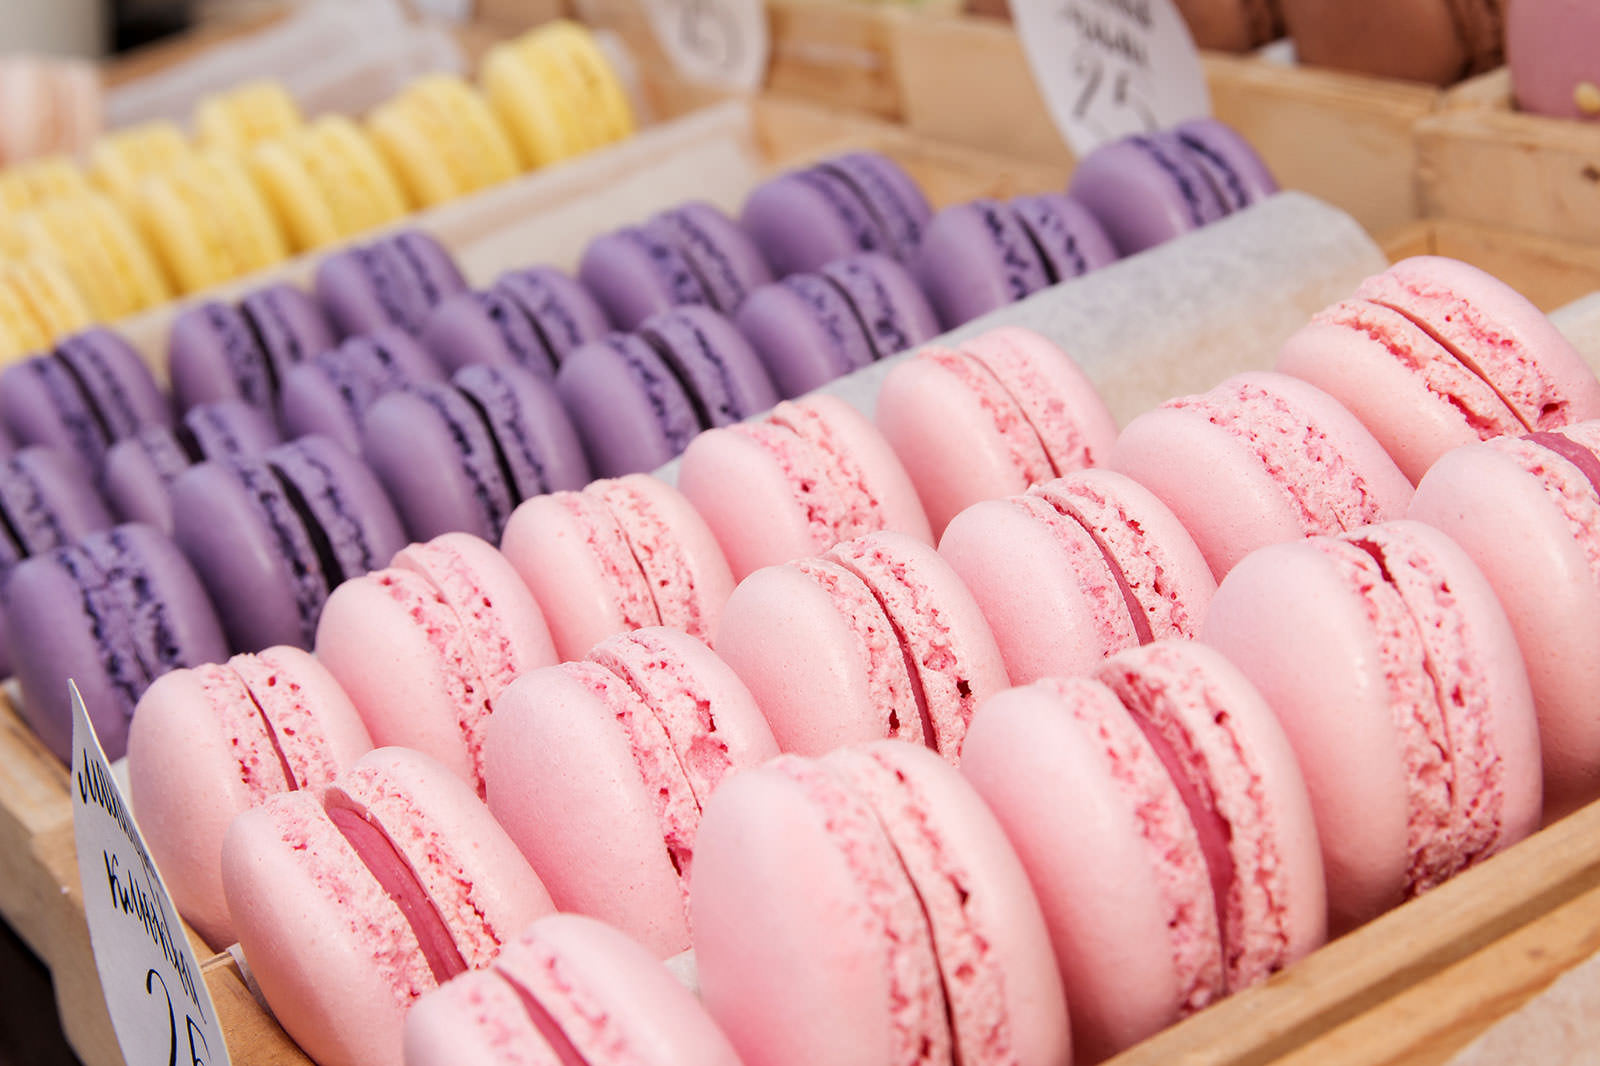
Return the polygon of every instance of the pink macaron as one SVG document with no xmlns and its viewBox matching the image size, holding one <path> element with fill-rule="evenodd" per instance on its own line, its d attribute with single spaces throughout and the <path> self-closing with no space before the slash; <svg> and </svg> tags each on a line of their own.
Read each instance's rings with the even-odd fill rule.
<svg viewBox="0 0 1600 1066">
<path fill-rule="evenodd" d="M 1420 483 L 1407 515 L 1442 530 L 1464 550 L 1491 584 L 1507 614 L 1526 664 L 1539 720 L 1544 778 L 1544 819 L 1556 819 L 1600 796 L 1600 714 L 1596 713 L 1595 694 L 1600 691 L 1600 504 L 1600 421 L 1590 421 L 1547 433 L 1497 439 L 1452 450 L 1433 465 Z"/>
<path fill-rule="evenodd" d="M 738 579 L 762 567 L 822 552 L 836 543 L 878 530 L 895 530 L 932 543 L 928 520 L 907 472 L 877 429 L 853 407 L 831 395 L 817 394 L 779 405 L 761 419 L 701 433 L 683 454 L 677 484 L 711 528 Z"/>
<path fill-rule="evenodd" d="M 1330 927 L 1340 933 L 1451 877 L 1531 832 L 1539 823 L 1541 786 L 1537 728 L 1527 676 L 1509 623 L 1490 586 L 1463 551 L 1437 530 L 1405 519 L 1343 534 L 1266 547 L 1246 558 L 1220 583 L 1201 635 L 1237 665 L 1274 708 L 1300 759 L 1315 809 L 1327 874 Z"/>
<path fill-rule="evenodd" d="M 709 641 L 734 583 L 726 558 L 706 523 L 680 492 L 651 476 L 637 474 L 593 482 L 581 491 L 552 493 L 526 501 L 511 515 L 501 546 L 543 610 L 562 660 L 581 659 L 594 643 L 614 633 L 647 626 L 668 625 Z"/>
<path fill-rule="evenodd" d="M 1194 638 L 1216 583 L 1203 556 L 1178 519 L 1148 490 L 1122 474 L 1098 468 L 1037 484 L 1022 495 L 976 503 L 958 514 L 945 530 L 938 549 L 974 595 L 996 638 L 1012 683 L 1021 685 L 1043 677 L 1086 675 L 1105 657 L 1121 649 L 1168 637 Z"/>
<path fill-rule="evenodd" d="M 1022 493 L 1031 485 L 1100 463 L 1109 452 L 1117 431 L 1112 415 L 1086 375 L 1061 348 L 1038 334 L 1019 327 L 1001 327 L 950 347 L 930 347 L 899 363 L 883 381 L 873 418 L 912 478 L 936 537 L 958 511 L 981 500 Z"/>
<path fill-rule="evenodd" d="M 537 604 L 507 559 L 491 545 L 468 533 L 451 533 L 401 549 L 386 568 L 343 583 L 330 597 L 317 628 L 316 655 L 349 694 L 377 744 L 413 747 L 443 762 L 482 793 L 484 735 L 499 694 L 521 673 L 557 662 L 549 631 Z"/>
<path fill-rule="evenodd" d="M 406 1017 L 404 1035 L 405 1066 L 529 1066 L 560 1063 L 564 1066 L 741 1066 L 736 1053 L 699 1002 L 658 960 L 617 930 L 582 915 L 559 914 L 538 919 L 504 949 L 490 967 L 462 975 L 421 999 Z"/>
<path fill-rule="evenodd" d="M 947 562 L 931 547 L 906 534 L 882 532 L 847 541 L 822 554 L 759 570 L 741 582 L 727 604 L 714 646 L 754 694 L 783 750 L 816 756 L 848 743 L 896 737 L 928 746 L 955 763 L 968 724 L 979 701 L 1009 684 L 1000 651 L 977 603 Z"/>
<path fill-rule="evenodd" d="M 772 732 L 748 690 L 730 668 L 696 638 L 669 628 L 651 627 L 612 636 L 596 645 L 585 659 L 527 673 L 502 695 L 488 733 L 486 769 L 488 806 L 544 880 L 557 906 L 608 921 L 663 958 L 688 949 L 687 890 L 702 807 L 727 776 L 779 754 Z"/>
<path fill-rule="evenodd" d="M 1541 431 L 1600 416 L 1600 382 L 1573 346 L 1536 307 L 1510 287 L 1476 267 L 1448 258 L 1428 256 L 1407 259 L 1363 282 L 1352 299 L 1328 307 L 1283 345 L 1276 368 L 1312 383 L 1337 398 L 1367 426 L 1412 481 L 1417 481 L 1439 455 L 1458 445 L 1505 434 Z"/>
<path fill-rule="evenodd" d="M 966 1065 L 1065 1066 L 1071 1054 L 1066 1004 L 1042 914 L 1021 865 L 989 810 L 958 773 L 932 753 L 907 744 L 883 742 L 837 751 L 819 761 L 787 755 L 733 778 L 713 799 L 705 813 L 690 898 L 702 1000 L 749 1066 L 880 1066 L 884 1063 L 962 1062 Z"/>
<path fill-rule="evenodd" d="M 1310 802 L 1292 751 L 1272 712 L 1236 669 L 1207 647 L 1188 641 L 1163 641 L 1115 655 L 1090 678 L 1048 679 L 1007 691 L 984 703 L 973 724 L 961 770 L 1001 821 L 1038 894 L 1072 1008 L 1077 1049 L 1084 1061 L 1097 1062 L 1228 993 L 1255 983 L 1319 946 L 1326 930 L 1323 879 Z"/>
<path fill-rule="evenodd" d="M 1352 414 L 1325 392 L 1288 375 L 1252 371 L 1233 376 L 1207 393 L 1175 398 L 1134 419 L 1119 436 L 1107 465 L 1139 481 L 1165 503 L 1189 531 L 1218 579 L 1251 550 L 1267 544 L 1353 529 L 1404 514 L 1413 487 L 1373 435 Z"/>
<path fill-rule="evenodd" d="M 319 792 L 373 746 L 365 726 L 342 688 L 322 665 L 299 648 L 281 646 L 163 675 L 148 688 L 135 709 L 128 741 L 129 797 L 150 851 L 164 877 L 180 913 L 212 947 L 221 950 L 235 940 L 221 881 L 222 840 L 233 817 L 279 793 L 301 789 Z"/>
<path fill-rule="evenodd" d="M 481 968 L 532 921 L 554 910 L 543 884 L 470 787 L 442 763 L 403 748 L 380 748 L 361 758 L 320 796 L 304 790 L 280 795 L 236 818 L 223 843 L 223 884 L 240 942 L 262 994 L 277 1020 L 320 1066 L 392 1066 L 401 1061 L 403 1016 L 418 998 L 466 970 Z"/>
</svg>

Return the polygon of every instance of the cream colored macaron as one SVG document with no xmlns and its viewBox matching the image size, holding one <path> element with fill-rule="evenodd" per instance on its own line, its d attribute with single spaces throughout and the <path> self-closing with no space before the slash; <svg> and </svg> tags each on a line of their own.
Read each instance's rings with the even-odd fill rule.
<svg viewBox="0 0 1600 1066">
<path fill-rule="evenodd" d="M 140 216 L 144 229 L 181 293 L 188 293 L 268 267 L 288 256 L 288 246 L 267 203 L 242 164 L 232 157 L 218 152 L 203 152 L 165 175 L 148 180 L 140 191 Z"/>
<path fill-rule="evenodd" d="M 285 137 L 256 146 L 250 159 L 252 173 L 279 219 L 295 251 L 314 250 L 403 217 L 409 206 L 398 180 L 367 134 L 347 117 L 329 115 Z"/>
<path fill-rule="evenodd" d="M 368 130 L 416 204 L 425 208 L 513 178 L 520 170 L 515 150 L 506 132 L 481 95 L 461 79 L 445 75 L 433 75 L 416 80 L 405 91 L 376 110 L 368 119 Z"/>
</svg>

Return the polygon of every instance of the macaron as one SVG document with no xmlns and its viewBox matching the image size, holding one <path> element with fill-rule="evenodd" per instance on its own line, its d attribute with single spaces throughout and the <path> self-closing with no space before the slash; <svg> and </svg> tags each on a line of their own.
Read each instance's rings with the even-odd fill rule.
<svg viewBox="0 0 1600 1066">
<path fill-rule="evenodd" d="M 980 502 L 958 514 L 945 531 L 938 549 L 974 596 L 994 634 L 1012 682 L 1019 685 L 1050 676 L 1088 676 L 1109 654 L 1155 640 L 1196 637 L 1216 583 L 1202 554 L 1180 522 L 1160 500 L 1129 477 L 1106 470 L 1086 470 L 1033 486 L 1026 494 Z"/>
<path fill-rule="evenodd" d="M 1363 282 L 1352 299 L 1330 306 L 1284 343 L 1276 367 L 1325 390 L 1358 416 L 1413 481 L 1419 480 L 1436 458 L 1457 445 L 1501 435 L 1541 432 L 1600 416 L 1600 381 L 1574 347 L 1536 307 L 1500 280 L 1464 262 L 1428 255 L 1407 259 Z"/>
<path fill-rule="evenodd" d="M 174 531 L 170 490 L 173 482 L 193 465 L 212 460 L 225 461 L 259 456 L 280 442 L 276 428 L 260 410 L 239 400 L 199 404 L 190 408 L 174 426 L 150 426 L 111 447 L 100 473 L 100 482 L 109 503 L 122 521 L 146 523 L 170 535 Z"/>
<path fill-rule="evenodd" d="M 763 418 L 701 433 L 687 448 L 678 471 L 678 487 L 711 529 L 737 579 L 761 567 L 819 553 L 836 543 L 878 530 L 895 530 L 932 544 L 931 530 L 910 478 L 881 434 L 858 411 L 833 396 L 818 394 L 780 404 Z"/>
<path fill-rule="evenodd" d="M 145 179 L 167 172 L 194 156 L 194 147 L 179 125 L 169 121 L 153 120 L 108 131 L 94 141 L 88 151 L 88 177 L 95 187 L 105 192 L 130 212 L 137 214 L 139 194 Z"/>
<path fill-rule="evenodd" d="M 405 1066 L 448 1066 L 466 1059 L 482 1066 L 513 1066 L 530 1061 L 599 1066 L 625 1061 L 640 1066 L 739 1066 L 738 1056 L 693 994 L 662 964 L 632 940 L 606 924 L 579 915 L 559 914 L 537 920 L 505 948 L 489 968 L 465 975 L 421 999 L 407 1014 L 404 1035 Z"/>
<path fill-rule="evenodd" d="M 668 627 L 649 627 L 610 636 L 590 649 L 584 659 L 526 673 L 502 694 L 488 729 L 485 756 L 489 808 L 543 878 L 557 907 L 603 920 L 626 933 L 662 959 L 690 948 L 687 905 L 697 831 L 704 805 L 727 778 L 778 755 L 778 746 L 761 710 L 739 677 L 698 639 Z"/>
<path fill-rule="evenodd" d="M 201 151 L 148 178 L 139 188 L 137 208 L 143 229 L 180 294 L 187 294 L 264 269 L 287 258 L 290 249 L 275 216 L 241 160 L 217 150 Z"/>
<path fill-rule="evenodd" d="M 549 630 L 536 602 L 510 563 L 493 546 L 469 534 L 451 533 L 403 548 L 385 567 L 344 583 L 331 594 L 318 624 L 315 648 L 318 658 L 348 693 L 377 744 L 407 746 L 434 756 L 483 795 L 485 738 L 503 692 L 517 676 L 557 662 Z"/>
<path fill-rule="evenodd" d="M 435 307 L 452 295 L 466 291 L 467 285 L 451 254 L 433 236 L 420 229 L 408 228 L 324 257 L 316 267 L 314 294 L 340 336 L 368 333 L 385 326 L 396 326 L 414 335 L 421 332 Z"/>
<path fill-rule="evenodd" d="M 1070 196 L 1056 193 L 1005 200 L 980 199 L 942 209 L 930 222 L 913 263 L 915 275 L 946 329 L 953 329 L 981 315 L 1016 302 L 1047 287 L 1075 278 L 1118 259 L 1117 251 L 1096 216 Z"/>
<path fill-rule="evenodd" d="M 1071 1061 L 1067 1006 L 1042 914 L 1021 864 L 996 821 L 962 776 L 935 755 L 908 744 L 883 742 L 841 750 L 817 761 L 788 754 L 732 779 L 711 799 L 702 821 L 691 893 L 691 915 L 702 1000 L 747 1064 L 765 1066 L 826 1062 L 838 1066 L 875 1066 L 887 1062 L 945 1062 L 1041 1066 Z"/>
<path fill-rule="evenodd" d="M 1593 121 L 1600 117 L 1600 66 L 1592 50 L 1583 46 L 1600 32 L 1600 12 L 1579 0 L 1516 0 L 1505 13 L 1505 51 L 1517 107 L 1527 113 Z"/>
<path fill-rule="evenodd" d="M 48 156 L 7 166 L 0 173 L 0 205 L 8 215 L 14 215 L 61 197 L 85 195 L 93 191 L 82 168 L 67 154 Z"/>
<path fill-rule="evenodd" d="M 593 297 L 569 275 L 555 267 L 539 266 L 505 272 L 486 290 L 458 294 L 443 300 L 430 316 L 421 337 L 423 345 L 449 372 L 471 364 L 516 365 L 535 373 L 552 376 L 572 351 L 611 332 L 608 321 Z"/>
<path fill-rule="evenodd" d="M 680 454 L 699 431 L 741 421 L 775 406 L 779 397 L 761 361 L 734 325 L 721 315 L 701 307 L 685 306 L 661 312 L 643 321 L 632 334 L 615 333 L 577 349 L 563 362 L 554 380 L 558 394 L 580 436 L 593 469 L 604 477 L 653 470 Z"/>
<path fill-rule="evenodd" d="M 378 398 L 363 415 L 362 451 L 393 500 L 411 538 L 428 539 L 443 532 L 464 531 L 492 541 L 498 539 L 514 508 L 524 499 L 553 491 L 580 488 L 591 476 L 580 440 L 550 381 L 517 367 L 469 366 L 457 371 L 448 383 L 416 383 Z"/>
<path fill-rule="evenodd" d="M 890 158 L 875 152 L 854 152 L 826 159 L 814 165 L 782 174 L 755 188 L 745 203 L 739 220 L 777 276 L 816 271 L 826 264 L 854 253 L 879 252 L 903 264 L 911 263 L 933 212 L 916 183 Z"/>
<path fill-rule="evenodd" d="M 1283 36 L 1283 19 L 1280 0 L 1176 0 L 1176 5 L 1197 47 L 1203 49 L 1244 54 Z"/>
<path fill-rule="evenodd" d="M 1544 433 L 1503 437 L 1454 449 L 1438 459 L 1421 481 L 1406 515 L 1443 531 L 1470 557 L 1494 590 L 1509 619 L 1527 669 L 1539 721 L 1544 784 L 1543 818 L 1551 822 L 1600 796 L 1600 723 L 1594 714 L 1593 693 L 1600 690 L 1600 664 L 1591 653 L 1600 637 L 1600 459 L 1600 422 L 1591 421 Z"/>
<path fill-rule="evenodd" d="M 1220 584 L 1202 629 L 1202 639 L 1232 660 L 1271 705 L 1300 758 L 1315 811 L 1327 875 L 1330 926 L 1341 933 L 1428 889 L 1527 835 L 1539 825 L 1541 787 L 1538 732 L 1529 683 L 1512 629 L 1491 588 L 1464 552 L 1441 533 L 1418 522 L 1393 521 L 1346 533 L 1264 548 L 1243 560 Z"/>
<path fill-rule="evenodd" d="M 569 19 L 555 19 L 508 41 L 497 43 L 484 57 L 478 73 L 486 96 L 518 149 L 524 164 L 536 168 L 577 155 L 630 135 L 636 125 L 631 104 L 615 68 L 588 27 Z"/>
<path fill-rule="evenodd" d="M 299 288 L 281 283 L 258 288 L 236 304 L 212 300 L 184 310 L 174 318 L 169 345 L 169 369 L 175 402 L 181 410 L 201 403 L 241 399 L 269 414 L 274 413 L 281 382 L 293 366 L 336 345 L 335 334 L 321 307 Z"/>
<path fill-rule="evenodd" d="M 900 362 L 883 378 L 873 419 L 910 475 L 937 537 L 958 512 L 979 501 L 1024 492 L 1029 486 L 1104 462 L 1118 433 L 1114 419 L 1090 380 L 1066 352 L 1044 337 L 1022 327 L 1001 327 L 950 346 L 931 346 Z"/>
<path fill-rule="evenodd" d="M 842 542 L 823 554 L 759 570 L 738 583 L 721 616 L 713 646 L 755 695 L 782 750 L 815 755 L 858 741 L 895 738 L 925 745 L 956 764 L 968 724 L 981 700 L 1009 685 L 1003 658 L 978 603 L 949 564 L 927 544 L 904 534 L 881 532 Z"/>
<path fill-rule="evenodd" d="M 14 230 L 24 252 L 51 259 L 58 263 L 85 299 L 96 321 L 111 321 L 165 303 L 171 296 L 163 271 L 133 223 L 112 200 L 97 192 L 72 196 L 53 198 L 12 219 Z"/>
<path fill-rule="evenodd" d="M 1141 483 L 1169 507 L 1192 536 L 1219 580 L 1239 560 L 1258 546 L 1315 535 L 1333 534 L 1403 515 L 1412 493 L 1411 484 L 1371 433 L 1346 409 L 1326 393 L 1295 378 L 1265 371 L 1235 375 L 1207 393 L 1173 399 L 1134 419 L 1117 439 L 1107 465 Z"/>
<path fill-rule="evenodd" d="M 63 269 L 51 260 L 35 256 L 0 262 L 0 366 L 48 349 L 65 336 L 87 329 L 94 320 L 89 304 Z"/>
<path fill-rule="evenodd" d="M 813 273 L 795 274 L 753 292 L 734 319 L 761 357 L 781 395 L 792 398 L 819 387 L 839 377 L 927 341 L 938 332 L 937 318 L 916 282 L 903 266 L 881 254 L 857 254 L 826 264 Z"/>
<path fill-rule="evenodd" d="M 18 443 L 50 445 L 79 458 L 87 471 L 96 471 L 111 445 L 145 427 L 170 423 L 171 412 L 148 367 L 119 334 L 98 327 L 64 338 L 47 353 L 35 356 L 0 373 L 0 420 Z"/>
<path fill-rule="evenodd" d="M 1001 693 L 980 706 L 960 769 L 1003 827 L 1037 894 L 1071 1008 L 1078 1055 L 1097 1062 L 1233 991 L 1258 983 L 1319 946 L 1325 937 L 1325 894 L 1311 802 L 1289 743 L 1266 702 L 1232 666 L 1213 650 L 1189 641 L 1166 640 L 1119 653 L 1086 678 L 1050 678 Z"/>
<path fill-rule="evenodd" d="M 717 208 L 706 202 L 695 201 L 660 212 L 643 225 L 627 227 L 593 240 L 584 250 L 577 277 L 606 312 L 611 322 L 621 330 L 634 330 L 649 317 L 678 306 L 701 306 L 732 315 L 751 291 L 773 280 L 769 267 L 743 230 Z"/>
<path fill-rule="evenodd" d="M 580 491 L 562 491 L 532 498 L 518 507 L 507 524 L 501 547 L 536 598 L 549 625 L 561 660 L 581 659 L 596 642 L 617 632 L 652 626 L 670 626 L 709 642 L 734 583 L 726 560 L 706 524 L 682 494 L 657 479 L 642 474 L 594 481 Z"/>
<path fill-rule="evenodd" d="M 236 655 L 227 661 L 174 670 L 157 679 L 138 701 L 128 736 L 129 798 L 147 845 L 185 920 L 214 948 L 221 951 L 236 940 L 221 881 L 221 844 L 232 818 L 280 793 L 302 789 L 320 792 L 372 747 L 371 740 L 344 691 L 321 664 L 301 649 L 275 646 L 253 655 Z"/>
<path fill-rule="evenodd" d="M 408 205 L 399 183 L 366 133 L 350 119 L 341 115 L 324 115 L 311 124 L 257 144 L 249 154 L 251 172 L 281 220 L 293 249 L 304 252 L 324 247 L 398 220 L 408 212 Z"/>
<path fill-rule="evenodd" d="M 357 454 L 361 448 L 362 419 L 366 410 L 383 394 L 414 382 L 439 382 L 444 377 L 435 359 L 410 335 L 395 327 L 387 327 L 353 337 L 293 368 L 282 381 L 278 412 L 286 434 L 291 437 L 312 434 L 324 435 Z"/>
<path fill-rule="evenodd" d="M 293 1039 L 322 1066 L 390 1066 L 401 1061 L 404 1013 L 420 997 L 462 973 L 489 965 L 502 947 L 536 919 L 552 911 L 547 891 L 468 785 L 434 760 L 406 749 L 380 748 L 362 757 L 326 790 L 283 793 L 236 817 L 223 840 L 223 887 L 245 957 L 272 1013 Z"/>
<path fill-rule="evenodd" d="M 330 592 L 343 581 L 383 565 L 405 543 L 397 515 L 371 470 L 348 452 L 325 438 L 305 437 L 272 449 L 260 457 L 205 462 L 180 475 L 171 488 L 175 538 L 211 593 L 234 648 L 249 651 L 280 644 L 311 648 L 320 612 Z"/>
<path fill-rule="evenodd" d="M 1171 132 L 1198 164 L 1220 196 L 1229 214 L 1240 211 L 1276 193 L 1279 186 L 1269 167 L 1245 137 L 1234 127 L 1213 117 L 1204 116 L 1183 120 L 1172 127 Z"/>
<path fill-rule="evenodd" d="M 95 532 L 18 564 L 0 588 L 9 645 L 23 694 L 20 711 L 34 732 L 63 762 L 71 759 L 72 716 L 66 681 L 74 679 L 108 758 L 119 759 L 126 749 L 129 719 L 140 696 L 156 678 L 175 668 L 225 660 L 229 652 L 218 617 L 192 567 L 169 539 L 150 527 L 132 524 Z"/>
<path fill-rule="evenodd" d="M 1443 86 L 1502 65 L 1504 8 L 1513 8 L 1527 0 L 1503 4 L 1498 0 L 1408 0 L 1402 3 L 1379 0 L 1330 5 L 1320 0 L 1282 0 L 1284 19 L 1301 63 L 1380 77 L 1424 82 Z"/>
<path fill-rule="evenodd" d="M 193 113 L 193 123 L 197 142 L 201 148 L 215 148 L 241 156 L 259 144 L 284 138 L 302 128 L 304 121 L 297 103 L 280 82 L 269 80 L 251 80 L 205 96 L 196 103 Z"/>
<path fill-rule="evenodd" d="M 458 77 L 435 72 L 415 79 L 401 92 L 375 109 L 366 120 L 366 130 L 407 192 L 408 200 L 422 208 L 431 207 L 514 178 L 521 170 L 513 144 L 481 93 Z"/>
</svg>

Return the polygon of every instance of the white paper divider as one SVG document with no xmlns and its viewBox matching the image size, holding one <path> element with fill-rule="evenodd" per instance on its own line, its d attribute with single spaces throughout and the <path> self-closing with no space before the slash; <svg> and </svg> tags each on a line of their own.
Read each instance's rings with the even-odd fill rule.
<svg viewBox="0 0 1600 1066">
<path fill-rule="evenodd" d="M 1600 292 L 1595 292 L 1552 312 L 1550 316 L 1551 320 L 1574 345 L 1592 369 L 1600 374 Z"/>
</svg>

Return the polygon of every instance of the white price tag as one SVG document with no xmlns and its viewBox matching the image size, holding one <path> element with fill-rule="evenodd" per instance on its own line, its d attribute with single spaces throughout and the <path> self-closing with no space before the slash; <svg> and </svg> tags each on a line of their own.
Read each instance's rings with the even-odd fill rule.
<svg viewBox="0 0 1600 1066">
<path fill-rule="evenodd" d="M 654 34 L 680 74 L 690 82 L 733 91 L 755 91 L 763 83 L 770 47 L 766 11 L 762 0 L 645 0 Z"/>
<path fill-rule="evenodd" d="M 76 685 L 70 686 L 74 719 L 71 794 L 77 855 L 86 914 L 96 964 L 112 1023 L 125 1061 L 136 1066 L 226 1066 L 230 1061 L 211 997 L 166 888 L 154 866 L 86 712 Z"/>
<path fill-rule="evenodd" d="M 1209 114 L 1209 98 L 1198 54 L 1182 17 L 1170 0 L 1012 0 L 1013 16 L 1032 71 L 1054 121 L 1075 154 L 1082 156 L 1101 144 L 1130 134 L 1150 132 L 1188 118 Z"/>
</svg>

